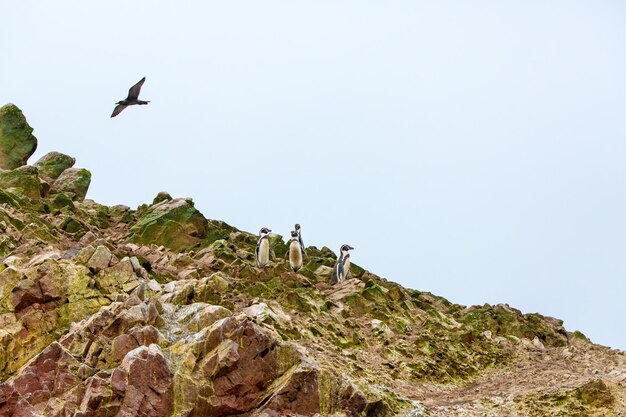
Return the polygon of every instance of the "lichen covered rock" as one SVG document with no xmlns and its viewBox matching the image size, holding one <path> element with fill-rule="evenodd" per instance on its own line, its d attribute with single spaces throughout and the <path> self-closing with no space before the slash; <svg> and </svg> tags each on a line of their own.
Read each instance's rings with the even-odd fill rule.
<svg viewBox="0 0 626 417">
<path fill-rule="evenodd" d="M 49 152 L 38 160 L 34 165 L 34 166 L 38 168 L 40 176 L 48 180 L 54 181 L 60 176 L 62 172 L 69 168 L 73 167 L 76 158 L 57 152 Z"/>
<path fill-rule="evenodd" d="M 175 199 L 170 201 L 166 200 L 149 207 L 137 222 L 130 230 L 132 240 L 137 243 L 162 245 L 175 251 L 179 251 L 190 248 L 199 243 L 207 234 L 207 220 L 194 206 L 190 199 Z"/>
<path fill-rule="evenodd" d="M 25 165 L 28 159 L 35 151 L 37 147 L 37 140 L 32 134 L 33 129 L 28 124 L 23 114 L 19 108 L 11 103 L 0 107 L 0 168 L 10 170 Z"/>
<path fill-rule="evenodd" d="M 56 193 L 71 193 L 74 201 L 82 201 L 85 197 L 91 181 L 91 174 L 87 169 L 81 168 L 69 168 L 64 170 L 58 178 L 54 182 L 51 188 L 51 192 Z"/>
<path fill-rule="evenodd" d="M 8 171 L 0 172 L 0 188 L 14 192 L 28 197 L 32 199 L 41 199 L 44 193 L 44 188 L 39 178 L 38 172 L 36 168 L 32 166 L 21 166 L 21 167 Z"/>
</svg>

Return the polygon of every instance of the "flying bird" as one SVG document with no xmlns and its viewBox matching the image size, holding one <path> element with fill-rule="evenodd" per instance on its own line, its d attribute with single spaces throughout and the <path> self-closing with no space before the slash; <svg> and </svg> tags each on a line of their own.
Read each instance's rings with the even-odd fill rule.
<svg viewBox="0 0 626 417">
<path fill-rule="evenodd" d="M 117 102 L 111 117 L 115 117 L 128 106 L 133 105 L 144 105 L 149 103 L 149 101 L 138 100 L 138 97 L 140 93 L 141 88 L 144 83 L 146 78 L 144 76 L 142 79 L 130 88 L 127 98 L 121 101 Z"/>
</svg>

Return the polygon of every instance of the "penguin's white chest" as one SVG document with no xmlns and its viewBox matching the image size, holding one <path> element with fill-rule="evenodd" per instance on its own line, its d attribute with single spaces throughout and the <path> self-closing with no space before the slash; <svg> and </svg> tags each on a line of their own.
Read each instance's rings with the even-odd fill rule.
<svg viewBox="0 0 626 417">
<path fill-rule="evenodd" d="M 269 252 L 270 254 L 269 245 L 269 240 L 267 239 L 263 239 L 260 244 L 259 250 L 258 253 L 258 262 L 260 266 L 262 266 L 266 265 L 269 261 Z"/>
<path fill-rule="evenodd" d="M 350 267 L 350 261 L 349 257 L 344 260 L 343 273 L 342 279 L 346 279 L 349 273 Z"/>
<path fill-rule="evenodd" d="M 289 255 L 290 265 L 292 269 L 296 271 L 300 269 L 302 266 L 303 261 L 301 247 L 298 241 L 292 241 L 290 245 L 289 251 Z"/>
</svg>

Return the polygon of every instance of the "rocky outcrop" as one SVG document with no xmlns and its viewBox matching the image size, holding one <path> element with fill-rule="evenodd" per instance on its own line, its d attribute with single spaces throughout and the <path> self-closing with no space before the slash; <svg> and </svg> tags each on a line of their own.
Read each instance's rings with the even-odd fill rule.
<svg viewBox="0 0 626 417">
<path fill-rule="evenodd" d="M 173 377 L 161 350 L 155 343 L 148 346 L 141 346 L 127 353 L 122 362 L 112 373 L 110 385 L 114 394 L 120 397 L 121 406 L 117 415 L 121 417 L 133 417 L 137 416 L 148 417 L 170 416 L 172 409 Z"/>
<path fill-rule="evenodd" d="M 33 129 L 28 124 L 21 110 L 11 103 L 0 107 L 0 168 L 10 170 L 20 167 L 26 164 L 28 159 L 35 151 L 37 147 L 37 140 L 32 134 Z"/>
<path fill-rule="evenodd" d="M 271 235 L 274 257 L 265 269 L 255 267 L 256 236 L 217 220 L 207 220 L 188 199 L 173 199 L 165 193 L 135 211 L 123 205 L 108 207 L 86 199 L 70 177 L 77 173 L 69 157 L 50 154 L 34 167 L 24 166 L 0 173 L 0 416 L 57 417 L 152 416 L 157 417 L 222 416 L 361 416 L 620 415 L 626 411 L 626 354 L 593 344 L 579 332 L 568 333 L 560 320 L 536 314 L 526 314 L 505 304 L 464 307 L 424 291 L 409 290 L 352 264 L 349 277 L 337 286 L 327 284 L 337 256 L 329 248 L 308 247 L 302 270 L 293 274 L 284 256 L 287 246 L 280 235 Z"/>
<path fill-rule="evenodd" d="M 73 200 L 83 201 L 85 197 L 91 181 L 91 174 L 88 170 L 81 168 L 66 168 L 54 182 L 51 187 L 51 192 L 56 193 L 63 193 L 70 194 Z"/>
<path fill-rule="evenodd" d="M 57 342 L 53 342 L 47 347 L 15 377 L 0 386 L 0 415 L 7 416 L 44 416 L 61 415 L 51 403 L 56 397 L 61 396 L 79 384 L 81 380 L 78 376 L 81 364 Z"/>
<path fill-rule="evenodd" d="M 191 199 L 174 199 L 170 201 L 166 199 L 148 208 L 130 230 L 132 240 L 137 243 L 162 245 L 175 251 L 179 251 L 190 248 L 199 243 L 207 234 L 207 220 L 194 206 Z"/>
<path fill-rule="evenodd" d="M 45 179 L 51 183 L 58 179 L 62 172 L 72 167 L 75 162 L 75 158 L 58 152 L 49 152 L 38 160 L 34 165 L 39 171 L 40 177 Z"/>
<path fill-rule="evenodd" d="M 29 166 L 23 166 L 9 171 L 0 172 L 0 188 L 26 196 L 33 199 L 41 199 L 47 191 L 47 187 L 43 185 L 39 178 L 37 167 Z"/>
<path fill-rule="evenodd" d="M 154 205 L 164 201 L 170 201 L 173 199 L 169 193 L 162 191 L 157 194 L 153 200 L 152 205 Z"/>
</svg>

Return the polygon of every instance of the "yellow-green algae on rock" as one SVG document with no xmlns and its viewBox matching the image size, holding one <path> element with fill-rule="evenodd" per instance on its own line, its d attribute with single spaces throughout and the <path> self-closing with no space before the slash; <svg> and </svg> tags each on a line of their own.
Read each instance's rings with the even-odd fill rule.
<svg viewBox="0 0 626 417">
<path fill-rule="evenodd" d="M 13 104 L 6 104 L 0 108 L 0 168 L 10 170 L 17 168 L 26 164 L 29 157 L 34 153 L 37 148 L 37 140 L 32 134 L 33 129 L 28 124 L 25 117 L 20 109 Z"/>
</svg>

